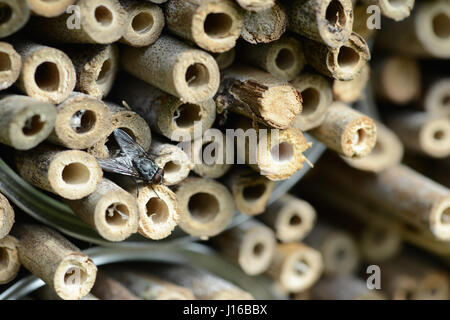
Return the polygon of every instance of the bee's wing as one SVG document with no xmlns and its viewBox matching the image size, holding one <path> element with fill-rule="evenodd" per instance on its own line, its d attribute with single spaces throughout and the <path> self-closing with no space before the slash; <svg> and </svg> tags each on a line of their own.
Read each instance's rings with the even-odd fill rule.
<svg viewBox="0 0 450 320">
<path fill-rule="evenodd" d="M 114 131 L 114 135 L 116 140 L 120 147 L 123 153 L 132 157 L 140 157 L 147 156 L 147 152 L 136 142 L 135 142 L 131 136 L 127 134 L 124 130 L 119 129 L 115 129 Z"/>
<path fill-rule="evenodd" d="M 115 157 L 117 158 L 101 159 L 97 159 L 100 166 L 104 171 L 133 177 L 140 178 L 139 173 L 135 169 L 131 160 L 129 157 Z"/>
</svg>

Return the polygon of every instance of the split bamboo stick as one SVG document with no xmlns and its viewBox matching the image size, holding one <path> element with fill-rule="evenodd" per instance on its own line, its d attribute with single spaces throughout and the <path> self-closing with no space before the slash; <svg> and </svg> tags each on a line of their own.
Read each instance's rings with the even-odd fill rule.
<svg viewBox="0 0 450 320">
<path fill-rule="evenodd" d="M 0 38 L 6 37 L 16 32 L 22 28 L 28 21 L 30 17 L 30 10 L 27 4 L 26 0 L 0 0 Z"/>
<path fill-rule="evenodd" d="M 21 72 L 22 64 L 21 56 L 16 52 L 12 45 L 6 42 L 0 42 L 0 90 L 6 89 L 13 85 L 18 79 Z"/>
<path fill-rule="evenodd" d="M 6 95 L 1 98 L 0 109 L 0 143 L 6 144 L 18 150 L 25 150 L 32 149 L 47 138 L 53 130 L 56 117 L 56 111 L 53 105 L 47 102 L 42 102 L 27 96 L 17 95 Z"/>
<path fill-rule="evenodd" d="M 0 239 L 1 239 L 8 235 L 10 231 L 13 226 L 15 219 L 15 215 L 14 211 L 9 202 L 7 198 L 0 193 Z"/>
<path fill-rule="evenodd" d="M 244 9 L 249 11 L 258 12 L 269 9 L 273 6 L 275 5 L 275 0 L 237 0 L 238 4 Z"/>
<path fill-rule="evenodd" d="M 40 16 L 49 17 L 56 17 L 66 12 L 66 11 L 71 5 L 75 4 L 76 0 L 53 0 L 49 1 L 45 0 L 26 0 L 30 9 L 31 9 L 33 13 Z"/>
<path fill-rule="evenodd" d="M 364 91 L 370 79 L 370 68 L 369 64 L 365 64 L 360 73 L 352 80 L 346 81 L 334 80 L 332 87 L 334 100 L 340 101 L 346 103 L 353 103 L 364 98 Z"/>
<path fill-rule="evenodd" d="M 18 153 L 16 159 L 16 164 L 20 175 L 27 181 L 35 186 L 58 195 L 64 198 L 73 200 L 83 198 L 94 192 L 102 177 L 102 170 L 94 157 L 85 152 L 76 150 L 65 150 L 55 146 L 45 145 L 42 145 L 30 151 Z"/>
<path fill-rule="evenodd" d="M 381 9 L 381 13 L 385 16 L 396 21 L 400 21 L 410 16 L 412 10 L 414 6 L 415 0 L 403 0 L 399 1 L 381 0 L 363 0 L 363 3 L 370 5 L 377 5 Z"/>
<path fill-rule="evenodd" d="M 95 281 L 97 269 L 92 260 L 66 239 L 59 234 L 48 228 L 35 225 L 26 224 L 17 226 L 13 229 L 13 234 L 17 237 L 18 241 L 17 247 L 20 261 L 24 267 L 44 281 L 49 286 L 55 290 L 59 297 L 65 300 L 79 300 L 89 293 Z"/>
<path fill-rule="evenodd" d="M 17 240 L 13 237 L 8 235 L 0 238 L 0 285 L 8 283 L 12 281 L 17 275 L 20 269 L 20 265 L 17 247 Z"/>
<path fill-rule="evenodd" d="M 323 300 L 385 300 L 384 294 L 378 290 L 372 290 L 368 289 L 366 282 L 352 275 L 347 276 L 326 278 L 320 280 L 312 289 L 312 294 L 313 298 Z"/>
<path fill-rule="evenodd" d="M 137 296 L 121 283 L 102 271 L 97 273 L 96 280 L 91 292 L 97 297 L 102 300 L 140 300 L 138 296 Z"/>
</svg>

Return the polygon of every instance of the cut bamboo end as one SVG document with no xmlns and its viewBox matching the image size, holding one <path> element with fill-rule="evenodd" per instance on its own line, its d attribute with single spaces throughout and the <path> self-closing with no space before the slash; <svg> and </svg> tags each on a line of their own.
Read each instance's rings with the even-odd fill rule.
<svg viewBox="0 0 450 320">
<path fill-rule="evenodd" d="M 36 14 L 40 16 L 49 17 L 56 17 L 66 12 L 67 8 L 72 5 L 77 1 L 75 0 L 54 0 L 50 1 L 44 0 L 26 0 L 30 9 Z"/>
<path fill-rule="evenodd" d="M 327 147 L 349 158 L 360 158 L 370 154 L 376 143 L 377 137 L 377 130 L 375 122 L 370 118 L 354 110 L 342 103 L 336 102 L 328 110 L 327 114 L 323 123 L 317 128 L 313 129 L 310 133 L 316 138 L 328 146 Z"/>
<path fill-rule="evenodd" d="M 8 235 L 14 223 L 15 218 L 15 214 L 13 209 L 10 204 L 7 198 L 0 193 L 0 239 L 4 238 L 7 234 Z"/>
<path fill-rule="evenodd" d="M 16 49 L 22 57 L 23 67 L 17 84 L 20 89 L 29 96 L 36 99 L 57 104 L 63 102 L 73 91 L 75 87 L 76 79 L 75 69 L 72 62 L 65 53 L 57 49 L 37 44 L 26 42 L 16 43 Z"/>
<path fill-rule="evenodd" d="M 100 236 L 107 240 L 116 242 L 124 240 L 133 234 L 137 232 L 139 220 L 139 216 L 138 207 L 135 198 L 130 194 L 112 182 L 106 179 L 102 179 L 95 191 L 83 199 L 66 201 L 66 202 L 77 215 L 97 231 Z"/>
<path fill-rule="evenodd" d="M 434 82 L 428 90 L 425 97 L 424 105 L 424 109 L 429 113 L 438 116 L 450 116 L 450 78 L 445 78 Z"/>
<path fill-rule="evenodd" d="M 18 246 L 19 259 L 25 268 L 40 278 L 48 285 L 53 288 L 60 298 L 67 300 L 79 300 L 88 294 L 93 286 L 96 278 L 97 268 L 89 257 L 84 254 L 70 242 L 59 234 L 48 228 L 35 225 L 21 225 L 14 228 L 14 234 L 19 241 Z"/>
<path fill-rule="evenodd" d="M 0 21 L 0 38 L 6 37 L 16 32 L 20 29 L 26 24 L 30 17 L 30 10 L 26 0 L 2 0 L 0 3 L 0 15 L 2 18 Z"/>
<path fill-rule="evenodd" d="M 312 289 L 312 295 L 314 299 L 327 300 L 386 300 L 385 295 L 376 290 L 370 290 L 367 286 L 366 282 L 352 275 L 347 276 L 324 278 L 319 281 Z"/>
<path fill-rule="evenodd" d="M 396 21 L 400 21 L 410 16 L 412 8 L 414 7 L 414 0 L 403 0 L 399 1 L 381 0 L 364 0 L 365 3 L 370 4 L 375 4 L 379 6 L 383 15 L 387 17 Z"/>
<path fill-rule="evenodd" d="M 299 41 L 292 37 L 282 37 L 281 39 L 267 44 L 261 44 L 257 46 L 248 43 L 244 43 L 242 47 L 243 58 L 249 63 L 261 68 L 273 75 L 279 78 L 289 81 L 291 80 L 300 73 L 306 64 L 306 59 L 303 52 L 303 47 Z"/>
<path fill-rule="evenodd" d="M 275 5 L 275 0 L 237 0 L 238 4 L 244 9 L 249 11 L 258 12 L 269 9 Z"/>
<path fill-rule="evenodd" d="M 295 0 L 290 3 L 287 11 L 289 14 L 289 29 L 315 41 L 323 43 L 332 48 L 337 48 L 347 42 L 352 31 L 353 23 L 353 13 L 351 0 L 315 0 L 311 1 L 307 0 Z"/>
<path fill-rule="evenodd" d="M 8 145 L 18 150 L 25 150 L 32 149 L 47 138 L 53 130 L 56 117 L 56 111 L 53 105 L 49 103 L 40 101 L 26 96 L 16 95 L 6 95 L 0 101 L 0 142 Z"/>
<path fill-rule="evenodd" d="M 35 186 L 56 194 L 67 199 L 74 200 L 83 198 L 94 192 L 102 177 L 102 170 L 94 157 L 85 152 L 76 150 L 65 150 L 47 145 L 42 145 L 32 150 L 21 153 L 16 157 L 16 162 L 19 173 L 26 180 Z"/>
<path fill-rule="evenodd" d="M 245 66 L 238 66 L 227 69 L 223 74 L 222 85 L 219 93 L 216 97 L 216 102 L 219 113 L 230 108 L 232 111 L 253 119 L 255 119 L 271 128 L 287 129 L 302 109 L 302 98 L 299 92 L 290 84 L 263 71 L 253 68 Z M 281 111 L 279 105 L 284 105 Z"/>
<path fill-rule="evenodd" d="M 11 282 L 16 277 L 18 273 L 20 268 L 20 264 L 19 259 L 17 248 L 17 240 L 11 236 L 5 236 L 0 238 L 0 284 L 5 284 Z"/>
<path fill-rule="evenodd" d="M 208 51 L 215 52 L 224 52 L 229 50 L 235 46 L 236 42 L 240 35 L 243 24 L 243 16 L 239 7 L 232 1 L 228 0 L 220 1 L 214 0 L 200 2 L 196 1 L 176 0 L 172 0 L 165 6 L 165 15 L 168 29 L 175 34 L 187 40 L 191 40 L 200 47 Z"/>
<path fill-rule="evenodd" d="M 163 35 L 155 43 L 148 47 L 142 48 L 134 48 L 128 47 L 124 49 L 121 55 L 122 67 L 131 74 L 164 91 L 180 98 L 183 102 L 198 103 L 212 98 L 218 90 L 220 82 L 220 72 L 216 62 L 212 56 L 204 51 L 192 48 L 184 43 L 171 37 Z"/>
<path fill-rule="evenodd" d="M 128 19 L 124 34 L 120 42 L 133 46 L 138 47 L 146 46 L 154 43 L 161 34 L 165 23 L 164 13 L 160 7 L 154 4 L 146 2 L 138 2 L 131 0 L 124 1 L 120 1 L 128 15 Z"/>
<path fill-rule="evenodd" d="M 237 210 L 244 214 L 253 216 L 258 215 L 264 212 L 267 204 L 272 194 L 275 184 L 274 182 L 250 170 L 237 170 L 232 172 L 227 179 L 227 185 L 232 193 Z"/>
<path fill-rule="evenodd" d="M 120 149 L 120 148 L 115 139 L 113 131 L 118 128 L 123 130 L 127 133 L 141 146 L 146 150 L 149 149 L 151 142 L 151 131 L 146 121 L 134 112 L 117 105 L 111 103 L 107 103 L 108 108 L 112 114 L 108 132 L 101 139 L 88 149 L 88 153 L 98 158 L 107 158 L 117 153 Z"/>
<path fill-rule="evenodd" d="M 321 125 L 325 118 L 328 108 L 331 106 L 333 99 L 332 91 L 330 83 L 328 79 L 318 74 L 312 73 L 305 73 L 296 77 L 291 83 L 301 94 L 303 101 L 303 107 L 302 111 L 295 119 L 292 125 L 293 127 L 303 131 L 310 130 Z"/>
<path fill-rule="evenodd" d="M 287 242 L 300 241 L 308 235 L 314 227 L 316 219 L 316 211 L 309 203 L 301 199 L 296 198 L 290 195 L 285 195 L 268 207 L 266 211 L 260 218 L 263 222 L 273 229 L 274 229 L 277 239 L 283 242 Z"/>
<path fill-rule="evenodd" d="M 268 43 L 279 39 L 286 31 L 288 23 L 288 16 L 283 6 L 277 1 L 271 8 L 258 12 L 246 11 L 244 15 L 244 23 L 241 34 L 241 37 L 246 41 L 253 44 L 264 43 Z M 260 26 L 267 26 L 263 28 Z"/>
<path fill-rule="evenodd" d="M 449 280 L 448 275 L 442 272 L 430 270 L 423 278 L 419 283 L 417 290 L 416 299 L 421 300 L 448 300 L 449 294 Z"/>
<path fill-rule="evenodd" d="M 347 41 L 334 48 L 321 44 L 312 40 L 305 40 L 304 44 L 305 46 L 304 52 L 308 63 L 314 67 L 318 71 L 329 77 L 339 80 L 353 80 L 361 71 L 363 67 L 370 59 L 370 52 L 366 42 L 361 36 L 353 32 Z"/>
<path fill-rule="evenodd" d="M 116 44 L 110 45 L 82 46 L 66 50 L 73 62 L 76 70 L 77 76 L 76 90 L 89 95 L 97 99 L 101 99 L 108 95 L 116 78 L 119 62 L 119 51 Z"/>
<path fill-rule="evenodd" d="M 49 136 L 49 140 L 53 143 L 72 149 L 85 149 L 90 147 L 103 137 L 105 136 L 111 121 L 111 115 L 107 106 L 102 102 L 82 93 L 73 93 L 66 101 L 56 107 L 57 111 L 54 132 Z"/>
<path fill-rule="evenodd" d="M 365 64 L 362 69 L 360 73 L 352 80 L 346 81 L 334 80 L 333 83 L 332 88 L 334 100 L 341 101 L 345 103 L 353 103 L 364 98 L 364 90 L 369 82 L 370 76 L 370 68 L 369 64 Z"/>
<path fill-rule="evenodd" d="M 276 248 L 274 259 L 268 270 L 268 274 L 273 278 L 277 280 L 283 289 L 293 293 L 303 291 L 313 286 L 314 283 L 318 280 L 322 273 L 323 267 L 323 263 L 321 253 L 301 243 L 291 242 L 293 243 L 278 244 Z"/>
<path fill-rule="evenodd" d="M 232 196 L 225 186 L 213 180 L 197 178 L 192 177 L 185 180 L 178 185 L 176 191 L 178 202 L 180 218 L 179 225 L 182 229 L 191 235 L 205 239 L 218 234 L 224 230 L 231 221 L 234 213 L 234 204 Z"/>
<path fill-rule="evenodd" d="M 395 133 L 381 123 L 376 121 L 377 133 L 377 138 L 375 146 L 369 154 L 362 158 L 354 159 L 343 157 L 346 163 L 355 168 L 361 170 L 375 172 L 380 172 L 389 167 L 391 167 L 400 163 L 403 157 L 404 151 L 404 147 L 400 140 L 395 134 Z"/>
<path fill-rule="evenodd" d="M 421 87 L 421 73 L 419 64 L 417 60 L 406 56 L 397 55 L 384 59 L 374 70 L 374 81 L 375 93 L 380 99 L 392 102 L 398 104 L 404 105 L 412 101 L 420 95 Z"/>
<path fill-rule="evenodd" d="M 389 224 L 387 224 L 385 220 L 379 221 L 375 220 L 373 221 L 369 221 L 363 231 L 360 240 L 360 250 L 362 255 L 367 262 L 378 263 L 386 261 L 396 256 L 401 251 L 403 242 L 400 232 L 400 225 L 394 221 L 387 220 Z"/>
<path fill-rule="evenodd" d="M 243 271 L 249 275 L 257 275 L 266 271 L 269 267 L 272 261 L 275 252 L 276 242 L 275 236 L 272 230 L 257 221 L 250 220 L 221 234 L 212 239 L 222 253 L 238 264 Z"/>
<path fill-rule="evenodd" d="M 92 293 L 97 297 L 102 300 L 141 300 L 137 296 L 121 283 L 108 275 L 104 272 L 98 272 L 96 279 L 95 284 L 92 289 Z"/>
<path fill-rule="evenodd" d="M 22 66 L 22 62 L 21 57 L 14 49 L 9 43 L 4 42 L 0 42 L 0 90 L 6 89 L 13 85 L 19 77 L 21 70 Z M 1 11 L 1 4 L 0 6 L 0 13 Z M 1 30 L 1 23 L 0 28 Z"/>
<path fill-rule="evenodd" d="M 236 51 L 234 48 L 229 50 L 222 53 L 218 53 L 214 55 L 214 57 L 217 63 L 220 70 L 223 70 L 229 67 L 234 63 L 236 55 Z"/>
</svg>

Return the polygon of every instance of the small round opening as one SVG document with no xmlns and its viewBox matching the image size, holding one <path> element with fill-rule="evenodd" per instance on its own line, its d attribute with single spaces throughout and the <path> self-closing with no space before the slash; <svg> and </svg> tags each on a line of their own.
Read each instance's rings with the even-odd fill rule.
<svg viewBox="0 0 450 320">
<path fill-rule="evenodd" d="M 360 57 L 358 53 L 352 48 L 346 46 L 342 46 L 339 50 L 338 59 L 338 64 L 341 69 L 353 69 L 358 63 L 360 59 Z"/>
<path fill-rule="evenodd" d="M 9 262 L 9 256 L 6 248 L 0 248 L 0 270 L 4 269 L 8 266 Z"/>
<path fill-rule="evenodd" d="M 220 208 L 219 203 L 216 197 L 210 194 L 206 193 L 197 193 L 192 196 L 189 200 L 188 207 L 190 214 L 194 219 L 205 223 L 215 219 L 215 217 L 219 214 Z"/>
<path fill-rule="evenodd" d="M 12 63 L 11 60 L 10 55 L 4 52 L 0 52 L 0 72 L 3 72 L 10 71 L 12 67 Z"/>
<path fill-rule="evenodd" d="M 60 85 L 60 76 L 59 72 L 58 67 L 55 63 L 51 62 L 43 62 L 36 68 L 35 75 L 35 83 L 41 90 L 50 92 L 57 91 Z"/>
<path fill-rule="evenodd" d="M 341 28 L 346 24 L 346 20 L 345 11 L 341 3 L 337 0 L 332 0 L 334 1 L 331 1 L 327 8 L 326 13 L 326 19 L 328 22 L 332 27 Z"/>
<path fill-rule="evenodd" d="M 95 18 L 98 23 L 104 27 L 106 27 L 112 24 L 113 18 L 113 14 L 107 7 L 103 6 L 100 6 L 96 8 L 95 13 Z"/>
<path fill-rule="evenodd" d="M 364 141 L 366 137 L 366 133 L 364 129 L 358 129 L 355 135 L 354 140 L 354 144 L 358 146 L 362 144 Z"/>
<path fill-rule="evenodd" d="M 336 254 L 336 259 L 337 261 L 341 261 L 345 260 L 345 259 L 347 255 L 347 251 L 343 248 L 340 248 L 336 251 L 335 256 Z"/>
<path fill-rule="evenodd" d="M 43 128 L 45 124 L 45 122 L 40 120 L 41 119 L 40 115 L 35 115 L 30 118 L 27 119 L 24 126 L 23 125 L 22 131 L 25 136 L 32 136 L 38 134 Z"/>
<path fill-rule="evenodd" d="M 444 224 L 450 224 L 450 207 L 447 208 L 442 212 L 441 217 L 441 223 Z"/>
<path fill-rule="evenodd" d="M 126 224 L 128 219 L 129 219 L 129 211 L 127 206 L 123 204 L 119 203 L 114 203 L 109 206 L 106 211 L 105 214 L 107 224 L 112 225 L 110 226 L 118 227 L 122 226 Z"/>
<path fill-rule="evenodd" d="M 222 13 L 211 13 L 207 15 L 207 16 L 204 22 L 204 30 L 207 35 L 212 38 L 224 38 L 228 36 L 231 28 L 232 28 L 233 22 L 232 18 L 228 14 Z"/>
<path fill-rule="evenodd" d="M 153 16 L 150 13 L 146 12 L 141 12 L 135 16 L 132 21 L 132 27 L 135 32 L 141 34 L 145 33 L 151 30 L 153 26 L 154 22 Z"/>
<path fill-rule="evenodd" d="M 90 172 L 87 166 L 81 163 L 75 162 L 65 166 L 62 172 L 62 178 L 65 183 L 75 185 L 80 184 L 84 184 L 88 182 L 90 178 Z"/>
<path fill-rule="evenodd" d="M 165 174 L 171 174 L 176 173 L 181 169 L 181 165 L 172 161 L 170 161 L 166 163 L 163 169 L 164 169 Z"/>
<path fill-rule="evenodd" d="M 117 142 L 114 135 L 114 132 L 112 132 L 108 137 L 106 141 L 105 146 L 111 156 L 115 156 L 121 150 L 120 147 Z M 132 131 L 128 128 L 124 128 L 122 127 L 118 129 L 120 129 L 126 132 L 131 137 L 136 141 L 136 137 Z"/>
<path fill-rule="evenodd" d="M 90 110 L 78 110 L 72 117 L 70 123 L 72 129 L 79 134 L 85 133 L 90 131 L 95 126 L 96 120 L 96 113 Z"/>
<path fill-rule="evenodd" d="M 253 248 L 253 255 L 259 257 L 257 256 L 261 256 L 264 251 L 265 247 L 263 243 L 256 243 Z"/>
<path fill-rule="evenodd" d="M 282 70 L 286 70 L 292 68 L 295 62 L 295 58 L 294 54 L 291 49 L 283 48 L 278 52 L 275 62 L 278 68 Z"/>
<path fill-rule="evenodd" d="M 209 75 L 208 70 L 205 65 L 204 65 L 200 63 L 195 63 L 191 65 L 190 65 L 186 71 L 185 78 L 187 84 L 189 88 L 194 88 L 208 84 L 209 80 Z"/>
<path fill-rule="evenodd" d="M 176 109 L 176 110 L 173 118 L 179 128 L 188 128 L 193 127 L 196 121 L 201 121 L 202 117 L 201 114 L 201 110 L 200 106 L 193 104 L 186 103 L 181 105 Z"/>
<path fill-rule="evenodd" d="M 264 194 L 266 190 L 266 186 L 263 184 L 255 184 L 257 185 L 253 185 L 244 187 L 243 192 L 243 196 L 245 200 L 250 202 L 259 200 Z"/>
<path fill-rule="evenodd" d="M 445 132 L 442 130 L 436 130 L 433 135 L 433 138 L 436 140 L 442 140 L 445 136 Z"/>
<path fill-rule="evenodd" d="M 449 38 L 450 34 L 450 20 L 449 16 L 444 13 L 440 13 L 434 17 L 432 22 L 433 26 L 433 30 L 436 36 L 442 39 L 446 39 Z"/>
<path fill-rule="evenodd" d="M 310 267 L 308 263 L 305 259 L 301 259 L 297 261 L 295 265 L 295 269 L 294 269 L 296 274 L 301 277 L 307 275 L 310 269 Z"/>
<path fill-rule="evenodd" d="M 273 160 L 279 162 L 290 162 L 293 157 L 294 153 L 294 149 L 292 145 L 287 142 L 283 142 L 271 148 L 271 155 Z"/>
<path fill-rule="evenodd" d="M 292 226 L 297 226 L 301 224 L 302 222 L 302 221 L 301 217 L 297 214 L 293 214 L 289 220 L 289 225 Z"/>
<path fill-rule="evenodd" d="M 112 61 L 111 59 L 108 59 L 103 62 L 103 63 L 97 78 L 96 82 L 99 83 L 105 82 L 109 77 L 113 66 Z"/>
<path fill-rule="evenodd" d="M 303 100 L 303 109 L 301 115 L 306 116 L 313 114 L 317 109 L 319 105 L 320 101 L 320 93 L 317 89 L 313 88 L 308 88 L 304 90 L 301 93 Z"/>
<path fill-rule="evenodd" d="M 9 22 L 13 14 L 13 10 L 12 9 L 8 4 L 4 3 L 0 3 L 0 25 Z"/>
<path fill-rule="evenodd" d="M 87 280 L 88 276 L 86 272 L 83 268 L 75 267 L 71 267 L 65 272 L 64 277 L 64 284 L 67 286 L 82 286 L 85 282 Z"/>
<path fill-rule="evenodd" d="M 442 105 L 447 106 L 445 105 L 450 105 L 450 95 L 445 95 L 442 99 Z"/>
<path fill-rule="evenodd" d="M 373 241 L 375 245 L 381 246 L 385 241 L 386 243 L 387 236 L 388 236 L 385 230 L 376 230 L 373 234 Z"/>
<path fill-rule="evenodd" d="M 154 197 L 149 200 L 146 205 L 147 215 L 152 219 L 153 223 L 159 224 L 161 223 L 165 223 L 168 219 L 170 215 L 168 206 L 167 205 L 164 201 L 156 197 Z"/>
</svg>

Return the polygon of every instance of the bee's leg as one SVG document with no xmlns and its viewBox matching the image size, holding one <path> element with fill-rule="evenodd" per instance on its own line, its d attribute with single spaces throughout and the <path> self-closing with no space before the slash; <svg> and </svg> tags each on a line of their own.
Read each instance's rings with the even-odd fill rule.
<svg viewBox="0 0 450 320">
<path fill-rule="evenodd" d="M 159 196 L 158 194 L 153 187 L 153 186 L 151 183 L 150 186 L 159 199 L 162 200 Z"/>
<path fill-rule="evenodd" d="M 132 177 L 129 178 L 135 183 L 136 187 L 136 198 L 140 197 L 139 196 L 139 188 L 138 183 L 136 179 Z"/>
</svg>

